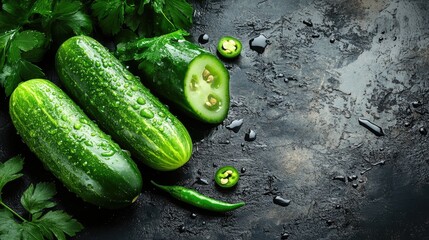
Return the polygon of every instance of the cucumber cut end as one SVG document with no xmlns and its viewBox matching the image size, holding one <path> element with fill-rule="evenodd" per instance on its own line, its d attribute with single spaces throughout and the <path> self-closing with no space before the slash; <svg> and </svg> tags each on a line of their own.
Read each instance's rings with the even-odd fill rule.
<svg viewBox="0 0 429 240">
<path fill-rule="evenodd" d="M 191 108 L 192 113 L 200 120 L 210 123 L 220 123 L 226 118 L 229 108 L 230 101 L 229 90 L 229 73 L 221 61 L 211 54 L 201 54 L 190 62 L 185 78 L 185 94 L 188 104 Z"/>
</svg>

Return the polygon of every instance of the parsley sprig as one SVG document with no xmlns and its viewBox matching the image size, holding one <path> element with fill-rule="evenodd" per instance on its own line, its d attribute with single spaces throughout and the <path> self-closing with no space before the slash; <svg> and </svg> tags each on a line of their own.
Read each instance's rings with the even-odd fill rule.
<svg viewBox="0 0 429 240">
<path fill-rule="evenodd" d="M 38 64 L 53 43 L 60 43 L 69 37 L 75 35 L 90 35 L 94 29 L 100 29 L 107 37 L 114 36 L 116 43 L 132 40 L 141 37 L 152 37 L 161 35 L 181 29 L 187 30 L 192 24 L 193 6 L 185 0 L 95 0 L 91 1 L 83 0 L 2 0 L 1 4 L 0 17 L 0 86 L 4 87 L 8 97 L 20 82 L 33 78 L 41 78 L 45 76 Z"/>
<path fill-rule="evenodd" d="M 3 202 L 1 195 L 3 187 L 8 183 L 22 176 L 21 170 L 22 170 L 24 161 L 22 157 L 17 156 L 10 159 L 4 163 L 0 163 L 0 239 L 24 239 L 22 240 L 66 239 L 66 236 L 74 236 L 83 229 L 83 225 L 62 210 L 49 210 L 57 205 L 51 200 L 57 192 L 53 183 L 38 183 L 35 185 L 31 184 L 24 192 L 21 198 L 21 203 L 24 208 L 29 214 L 29 220 L 23 217 Z"/>
<path fill-rule="evenodd" d="M 129 33 L 133 33 L 140 38 L 142 36 L 147 37 L 162 35 L 180 29 L 187 29 L 192 25 L 193 7 L 185 0 L 142 0 L 138 1 L 110 0 L 95 0 L 91 6 L 94 15 L 97 19 L 102 32 L 108 35 L 113 35 Z"/>
<path fill-rule="evenodd" d="M 44 77 L 44 74 L 39 66 L 33 64 L 41 61 L 52 42 L 60 42 L 71 35 L 88 34 L 92 32 L 92 22 L 89 16 L 83 10 L 83 5 L 81 1 L 77 0 L 28 0 L 22 1 L 6 0 L 1 2 L 0 21 L 0 84 L 5 88 L 6 94 L 9 96 L 18 84 L 22 81 L 34 78 Z"/>
</svg>

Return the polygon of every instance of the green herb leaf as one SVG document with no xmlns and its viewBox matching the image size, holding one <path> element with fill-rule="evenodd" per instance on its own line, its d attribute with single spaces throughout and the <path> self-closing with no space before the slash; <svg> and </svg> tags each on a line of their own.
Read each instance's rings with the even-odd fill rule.
<svg viewBox="0 0 429 240">
<path fill-rule="evenodd" d="M 119 0 L 95 0 L 91 6 L 93 11 L 99 22 L 100 26 L 102 30 L 105 34 L 113 35 L 117 34 L 120 30 L 123 23 L 124 23 L 125 1 Z"/>
<path fill-rule="evenodd" d="M 31 222 L 22 222 L 24 223 L 20 224 L 22 229 L 22 240 L 41 240 L 45 239 L 43 234 L 42 231 L 40 231 L 37 225 Z"/>
<path fill-rule="evenodd" d="M 192 22 L 193 9 L 191 5 L 185 0 L 167 0 L 169 1 L 161 0 L 153 0 L 152 4 L 154 11 L 158 14 L 155 18 L 155 23 L 159 28 L 154 30 L 156 34 L 163 34 L 171 32 L 180 29 L 187 29 L 191 26 Z"/>
<path fill-rule="evenodd" d="M 16 156 L 3 163 L 0 163 L 0 194 L 1 194 L 3 187 L 8 183 L 22 176 L 22 174 L 18 172 L 22 171 L 23 165 L 23 157 L 19 156 Z"/>
<path fill-rule="evenodd" d="M 68 37 L 72 34 L 76 35 L 85 34 L 89 34 L 92 30 L 92 22 L 89 16 L 82 11 L 83 6 L 81 1 L 73 0 L 65 0 L 57 2 L 54 8 L 53 15 L 53 22 L 55 23 L 55 27 L 59 27 L 64 30 L 61 32 L 66 32 Z M 63 31 L 66 29 L 72 30 L 71 32 Z M 56 28 L 52 30 L 58 32 Z"/>
<path fill-rule="evenodd" d="M 20 239 L 21 233 L 22 230 L 20 225 L 15 221 L 12 213 L 6 209 L 0 209 L 0 239 Z"/>
<path fill-rule="evenodd" d="M 8 63 L 3 67 L 3 71 L 0 72 L 0 84 L 5 88 L 6 96 L 10 96 L 15 88 L 17 87 L 20 82 L 35 78 L 41 78 L 45 76 L 43 72 L 39 67 L 32 63 L 28 61 L 22 59 L 14 63 Z"/>
<path fill-rule="evenodd" d="M 141 38 L 131 42 L 118 44 L 117 49 L 117 55 L 119 59 L 123 62 L 133 60 L 141 61 L 143 63 L 145 59 L 150 59 L 154 61 L 161 61 L 159 53 L 158 55 L 158 50 L 163 48 L 164 45 L 171 41 L 175 41 L 184 40 L 184 36 L 190 35 L 186 31 L 182 30 L 179 30 L 174 32 L 157 37 L 151 38 Z"/>
<path fill-rule="evenodd" d="M 49 229 L 57 239 L 66 239 L 65 234 L 69 236 L 74 236 L 84 228 L 81 223 L 74 219 L 68 214 L 60 210 L 55 211 L 50 211 L 38 219 L 34 220 L 34 221 L 40 228 Z"/>
<path fill-rule="evenodd" d="M 29 51 L 37 47 L 41 47 L 45 42 L 46 41 L 45 36 L 43 33 L 37 31 L 31 30 L 26 30 L 21 32 L 20 32 L 15 36 L 13 40 L 13 44 L 15 45 L 21 50 L 25 52 Z"/>
<path fill-rule="evenodd" d="M 38 183 L 35 187 L 32 183 L 28 188 L 23 194 L 21 198 L 21 203 L 26 210 L 32 214 L 34 214 L 42 211 L 45 209 L 54 207 L 57 203 L 52 202 L 51 199 L 56 193 L 54 184 L 50 183 Z"/>
<path fill-rule="evenodd" d="M 53 0 L 36 0 L 34 4 L 32 10 L 32 14 L 39 14 L 43 16 L 50 16 L 52 13 L 52 8 Z"/>
</svg>

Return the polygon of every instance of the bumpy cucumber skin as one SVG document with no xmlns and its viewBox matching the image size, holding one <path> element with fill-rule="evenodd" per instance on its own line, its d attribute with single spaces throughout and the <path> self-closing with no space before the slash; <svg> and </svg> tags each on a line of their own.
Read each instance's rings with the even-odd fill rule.
<svg viewBox="0 0 429 240">
<path fill-rule="evenodd" d="M 172 40 L 159 49 L 154 54 L 158 55 L 161 61 L 151 61 L 151 59 L 147 59 L 139 64 L 138 68 L 143 77 L 142 79 L 143 83 L 160 95 L 168 99 L 174 103 L 190 116 L 206 123 L 215 124 L 221 123 L 227 116 L 230 103 L 229 82 L 229 73 L 226 68 L 223 69 L 227 79 L 221 84 L 225 84 L 225 93 L 223 101 L 223 106 L 226 110 L 222 115 L 214 119 L 199 114 L 197 110 L 192 107 L 185 93 L 185 89 L 186 85 L 185 81 L 189 66 L 192 62 L 205 55 L 210 55 L 216 58 L 210 53 L 204 49 L 186 40 Z M 123 54 L 130 54 L 127 52 L 118 52 L 119 57 Z M 140 40 L 142 45 L 147 45 L 144 41 Z M 151 51 L 151 49 L 146 49 L 143 51 Z M 125 50 L 127 49 L 125 44 Z"/>
<path fill-rule="evenodd" d="M 129 205 L 140 194 L 142 186 L 142 177 L 136 165 L 132 160 L 108 135 L 101 131 L 97 125 L 89 119 L 81 109 L 59 88 L 50 81 L 39 79 L 34 79 L 21 83 L 13 92 L 10 99 L 10 117 L 19 134 L 30 149 L 41 161 L 67 188 L 85 201 L 106 208 L 120 208 Z"/>
<path fill-rule="evenodd" d="M 162 171 L 172 171 L 182 166 L 190 159 L 192 152 L 192 140 L 187 130 L 183 125 L 147 88 L 143 86 L 139 79 L 130 73 L 107 49 L 95 40 L 86 36 L 77 36 L 69 39 L 61 45 L 56 54 L 56 66 L 60 79 L 67 90 L 80 104 L 85 111 L 108 133 L 122 146 L 127 149 L 137 158 L 150 167 Z"/>
</svg>

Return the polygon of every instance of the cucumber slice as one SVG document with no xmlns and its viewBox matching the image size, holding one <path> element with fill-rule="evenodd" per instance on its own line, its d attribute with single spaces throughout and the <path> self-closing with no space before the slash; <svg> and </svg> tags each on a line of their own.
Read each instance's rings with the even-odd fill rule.
<svg viewBox="0 0 429 240">
<path fill-rule="evenodd" d="M 222 64 L 213 55 L 207 54 L 201 54 L 192 60 L 188 68 L 185 78 L 185 97 L 188 104 L 194 113 L 195 114 L 209 122 L 215 122 L 222 121 L 227 114 L 229 107 L 229 94 L 228 81 L 229 77 L 228 73 Z"/>
</svg>

